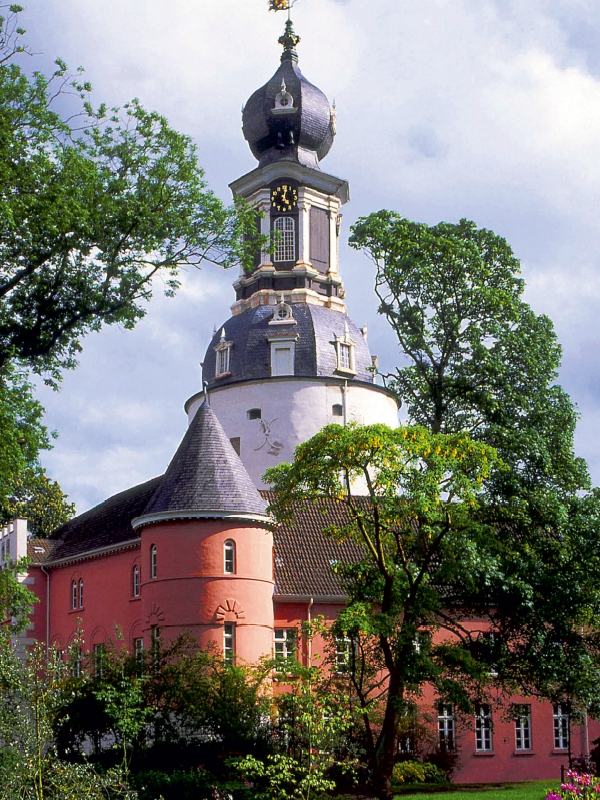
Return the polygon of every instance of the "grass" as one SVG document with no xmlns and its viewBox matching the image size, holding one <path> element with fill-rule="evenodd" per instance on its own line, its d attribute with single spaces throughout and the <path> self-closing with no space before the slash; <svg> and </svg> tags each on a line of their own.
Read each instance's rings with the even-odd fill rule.
<svg viewBox="0 0 600 800">
<path fill-rule="evenodd" d="M 544 800 L 546 792 L 556 781 L 549 780 L 530 782 L 483 786 L 484 785 L 474 785 L 468 789 L 464 786 L 448 787 L 451 794 L 451 800 Z M 395 796 L 395 800 L 424 800 L 423 792 L 410 794 L 406 792 Z M 442 800 L 449 800 L 447 791 L 428 794 L 426 799 L 435 798 Z"/>
</svg>

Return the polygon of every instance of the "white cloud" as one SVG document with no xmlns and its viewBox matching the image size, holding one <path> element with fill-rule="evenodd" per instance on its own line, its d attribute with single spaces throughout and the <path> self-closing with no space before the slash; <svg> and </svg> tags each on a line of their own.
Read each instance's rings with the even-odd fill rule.
<svg viewBox="0 0 600 800">
<path fill-rule="evenodd" d="M 584 413 L 578 438 L 600 482 L 600 458 L 595 452 L 600 361 L 594 324 L 599 315 L 597 211 L 600 191 L 600 62 L 595 55 L 600 43 L 600 9 L 596 0 L 393 0 L 301 0 L 294 12 L 302 71 L 338 104 L 338 139 L 323 168 L 350 180 L 352 198 L 343 225 L 376 208 L 392 207 L 409 217 L 431 222 L 468 216 L 504 235 L 523 259 L 530 303 L 553 317 L 565 351 L 562 379 Z M 284 16 L 266 13 L 267 0 L 173 0 L 167 5 L 157 0 L 30 0 L 24 25 L 31 31 L 35 50 L 62 56 L 74 67 L 83 62 L 99 98 L 112 104 L 136 96 L 195 138 L 212 188 L 223 198 L 229 198 L 227 183 L 256 166 L 240 133 L 240 107 L 276 70 Z M 199 367 L 213 327 L 228 317 L 234 277 L 209 267 L 183 276 L 182 292 L 174 302 L 157 296 L 136 332 L 105 331 L 86 340 L 81 369 L 66 378 L 62 394 L 46 398 L 50 421 L 62 434 L 50 458 L 57 478 L 79 497 L 101 496 L 166 468 L 185 423 L 181 403 L 199 387 Z M 376 317 L 370 263 L 343 247 L 342 266 L 351 312 L 360 324 L 368 320 L 372 347 L 389 369 L 398 361 L 397 344 L 383 321 Z M 107 465 L 120 460 L 113 475 Z"/>
</svg>

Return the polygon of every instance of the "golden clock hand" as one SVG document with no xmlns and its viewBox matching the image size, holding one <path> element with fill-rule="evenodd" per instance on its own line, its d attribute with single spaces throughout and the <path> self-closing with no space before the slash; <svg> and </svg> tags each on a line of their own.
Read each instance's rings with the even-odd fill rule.
<svg viewBox="0 0 600 800">
<path fill-rule="evenodd" d="M 283 186 L 282 189 L 282 193 L 281 197 L 282 203 L 284 203 L 289 204 L 287 198 L 287 186 Z"/>
</svg>

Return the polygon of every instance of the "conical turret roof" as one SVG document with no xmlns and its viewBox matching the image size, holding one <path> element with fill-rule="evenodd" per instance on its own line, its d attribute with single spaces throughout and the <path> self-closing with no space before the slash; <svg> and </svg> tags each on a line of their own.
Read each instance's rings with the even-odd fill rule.
<svg viewBox="0 0 600 800">
<path fill-rule="evenodd" d="M 198 410 L 158 487 L 141 515 L 131 522 L 134 528 L 155 522 L 173 519 L 196 518 L 237 518 L 264 523 L 269 521 L 266 512 L 266 504 L 258 492 L 220 423 L 208 403 L 204 402 Z"/>
</svg>

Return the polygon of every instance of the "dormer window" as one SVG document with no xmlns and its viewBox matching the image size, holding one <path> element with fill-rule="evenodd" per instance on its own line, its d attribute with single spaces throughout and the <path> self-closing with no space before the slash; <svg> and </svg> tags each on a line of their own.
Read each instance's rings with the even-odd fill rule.
<svg viewBox="0 0 600 800">
<path fill-rule="evenodd" d="M 277 217 L 274 223 L 274 229 L 278 234 L 274 256 L 274 262 L 282 262 L 295 261 L 295 219 L 292 217 Z"/>
<path fill-rule="evenodd" d="M 337 363 L 337 371 L 352 375 L 356 375 L 355 362 L 355 346 L 356 342 L 350 338 L 348 326 L 346 321 L 344 335 L 335 337 L 334 345 L 336 349 Z"/>
<path fill-rule="evenodd" d="M 226 340 L 225 335 L 225 330 L 224 327 L 221 331 L 220 341 L 215 348 L 216 354 L 216 368 L 215 377 L 217 378 L 230 374 L 230 355 L 232 346 L 232 342 Z"/>
<path fill-rule="evenodd" d="M 293 97 L 287 90 L 285 80 L 282 78 L 281 87 L 281 91 L 276 95 L 274 105 L 272 112 L 275 115 L 295 113 L 297 109 L 294 105 Z"/>
</svg>

